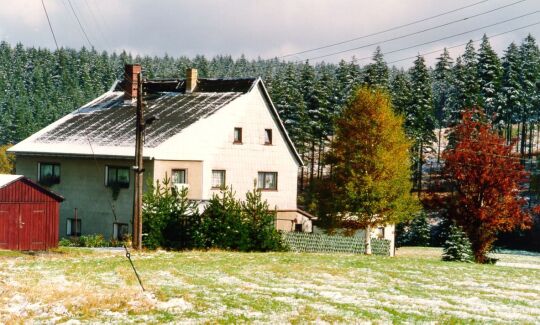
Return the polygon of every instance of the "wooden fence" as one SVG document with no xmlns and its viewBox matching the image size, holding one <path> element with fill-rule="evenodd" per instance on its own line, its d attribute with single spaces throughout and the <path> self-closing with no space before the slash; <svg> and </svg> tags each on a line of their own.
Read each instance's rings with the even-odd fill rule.
<svg viewBox="0 0 540 325">
<path fill-rule="evenodd" d="M 331 235 L 296 232 L 284 232 L 283 237 L 284 241 L 291 251 L 298 252 L 340 253 L 352 253 L 361 254 L 365 253 L 364 236 L 354 236 Z M 390 241 L 383 239 L 372 239 L 372 254 L 390 256 Z"/>
</svg>

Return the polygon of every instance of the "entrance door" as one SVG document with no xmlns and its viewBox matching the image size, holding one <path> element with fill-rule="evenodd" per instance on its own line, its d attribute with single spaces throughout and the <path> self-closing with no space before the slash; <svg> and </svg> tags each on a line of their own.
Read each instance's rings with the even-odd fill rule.
<svg viewBox="0 0 540 325">
<path fill-rule="evenodd" d="M 19 214 L 19 204 L 0 204 L 0 249 L 18 249 L 19 232 L 18 230 L 19 222 L 18 224 Z"/>
<path fill-rule="evenodd" d="M 45 215 L 46 204 L 29 204 L 25 203 L 20 205 L 20 216 L 19 239 L 19 250 L 41 250 L 46 249 L 46 237 L 48 230 L 46 222 L 46 213 Z"/>
</svg>

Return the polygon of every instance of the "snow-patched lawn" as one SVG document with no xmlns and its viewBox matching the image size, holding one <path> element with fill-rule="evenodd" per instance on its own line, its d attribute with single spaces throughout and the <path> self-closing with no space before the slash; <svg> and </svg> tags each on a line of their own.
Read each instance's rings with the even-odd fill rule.
<svg viewBox="0 0 540 325">
<path fill-rule="evenodd" d="M 496 254 L 500 265 L 482 265 L 440 262 L 440 249 L 426 248 L 401 248 L 396 258 L 339 254 L 258 253 L 206 252 L 156 252 L 134 253 L 133 257 L 148 292 L 142 293 L 125 257 L 119 251 L 95 251 L 83 249 L 62 249 L 56 252 L 34 255 L 0 251 L 0 323 L 39 322 L 62 323 L 93 322 L 140 323 L 183 322 L 232 322 L 245 321 L 278 323 L 301 322 L 349 322 L 366 320 L 395 321 L 436 321 L 443 322 L 462 321 L 535 323 L 540 321 L 540 256 Z"/>
</svg>

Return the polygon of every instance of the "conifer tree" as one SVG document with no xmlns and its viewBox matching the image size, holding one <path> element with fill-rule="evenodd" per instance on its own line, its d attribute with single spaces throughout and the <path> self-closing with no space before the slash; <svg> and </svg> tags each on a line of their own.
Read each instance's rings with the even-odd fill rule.
<svg viewBox="0 0 540 325">
<path fill-rule="evenodd" d="M 380 47 L 378 46 L 375 51 L 373 55 L 373 60 L 374 62 L 368 65 L 365 70 L 364 83 L 374 88 L 380 88 L 384 90 L 389 90 L 389 69 L 385 61 Z"/>
<path fill-rule="evenodd" d="M 442 260 L 447 261 L 468 262 L 472 262 L 474 258 L 471 246 L 471 244 L 466 235 L 459 226 L 455 225 L 450 225 L 448 237 L 444 243 L 443 247 L 443 251 Z"/>
<path fill-rule="evenodd" d="M 424 150 L 430 147 L 435 138 L 434 132 L 435 124 L 432 102 L 431 81 L 428 70 L 423 57 L 418 56 L 414 63 L 414 65 L 409 72 L 412 90 L 410 100 L 405 116 L 405 129 L 408 135 L 414 141 L 414 154 L 413 161 L 414 174 L 418 192 L 420 193 L 422 189 L 422 178 L 423 154 Z"/>
<path fill-rule="evenodd" d="M 529 139 L 528 153 L 532 154 L 532 136 L 534 123 L 538 121 L 538 109 L 540 102 L 539 97 L 540 71 L 540 55 L 538 47 L 534 38 L 529 34 L 525 39 L 519 48 L 520 64 L 520 82 L 523 98 L 521 102 L 522 106 L 520 111 L 521 131 L 521 138 L 520 153 L 524 156 L 527 145 L 527 136 Z"/>
<path fill-rule="evenodd" d="M 402 69 L 395 73 L 394 77 L 391 84 L 392 106 L 396 113 L 404 116 L 405 114 L 409 113 L 408 107 L 410 103 L 411 99 L 411 86 L 408 74 Z"/>
<path fill-rule="evenodd" d="M 478 56 L 475 50 L 474 45 L 472 40 L 466 44 L 464 53 L 462 57 L 463 64 L 463 68 L 462 81 L 465 88 L 463 89 L 464 97 L 465 101 L 463 107 L 468 108 L 476 107 L 479 103 L 479 99 L 480 87 L 478 76 Z"/>
<path fill-rule="evenodd" d="M 478 105 L 484 109 L 486 114 L 489 119 L 493 120 L 496 109 L 496 97 L 500 89 L 502 70 L 501 63 L 496 53 L 492 48 L 486 35 L 484 34 L 478 53 L 478 79 L 480 90 L 480 96 Z"/>
<path fill-rule="evenodd" d="M 505 127 L 506 129 L 506 139 L 507 143 L 510 143 L 512 138 L 512 124 L 517 122 L 523 99 L 522 86 L 520 82 L 521 66 L 518 47 L 512 42 L 507 49 L 503 58 L 503 74 L 501 84 L 501 91 L 498 97 L 498 112 L 496 122 L 500 128 Z"/>
</svg>

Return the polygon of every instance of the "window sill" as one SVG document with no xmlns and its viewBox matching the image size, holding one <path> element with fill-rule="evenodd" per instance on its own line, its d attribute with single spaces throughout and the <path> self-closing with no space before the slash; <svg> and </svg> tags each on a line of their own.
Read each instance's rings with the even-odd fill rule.
<svg viewBox="0 0 540 325">
<path fill-rule="evenodd" d="M 261 191 L 268 192 L 278 192 L 278 189 L 265 189 L 260 188 L 257 190 Z"/>
<path fill-rule="evenodd" d="M 264 143 L 265 146 L 271 146 L 274 144 L 270 143 Z"/>
<path fill-rule="evenodd" d="M 241 145 L 244 143 L 236 141 L 234 142 L 232 143 L 234 144 Z"/>
</svg>

